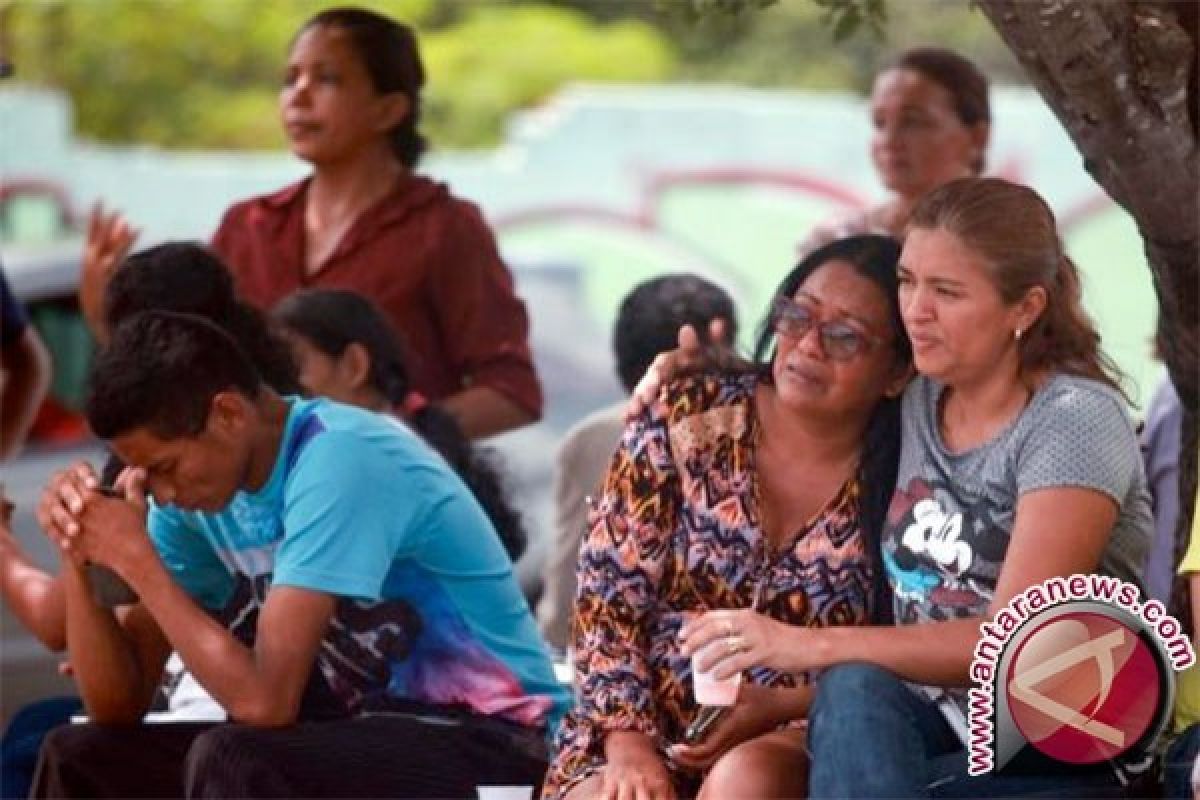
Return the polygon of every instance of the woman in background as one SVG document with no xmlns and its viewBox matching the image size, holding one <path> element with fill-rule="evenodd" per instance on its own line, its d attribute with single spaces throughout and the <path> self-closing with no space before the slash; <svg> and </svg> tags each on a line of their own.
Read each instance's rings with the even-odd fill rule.
<svg viewBox="0 0 1200 800">
<path fill-rule="evenodd" d="M 891 196 L 879 205 L 818 225 L 800 246 L 801 254 L 832 240 L 857 233 L 880 233 L 902 238 L 913 207 L 924 194 L 951 180 L 983 174 L 991 117 L 987 79 L 972 62 L 948 49 L 922 46 L 903 53 L 875 78 L 870 100 L 872 132 L 869 151 L 874 169 Z"/>
<path fill-rule="evenodd" d="M 450 413 L 471 439 L 530 424 L 541 415 L 542 397 L 528 344 L 528 319 L 523 303 L 516 297 L 511 274 L 500 259 L 494 238 L 475 205 L 452 196 L 446 187 L 414 172 L 426 144 L 418 129 L 424 72 L 413 30 L 385 16 L 361 9 L 337 8 L 320 12 L 303 25 L 291 44 L 279 97 L 281 122 L 292 152 L 314 168 L 308 178 L 271 194 L 239 202 L 227 210 L 212 240 L 213 247 L 233 271 L 241 297 L 264 311 L 292 292 L 305 287 L 350 288 L 373 300 L 412 349 L 411 372 L 415 389 Z M 105 335 L 100 303 L 104 285 L 135 235 L 122 218 L 99 211 L 92 216 L 80 292 L 81 303 L 98 336 Z"/>
</svg>

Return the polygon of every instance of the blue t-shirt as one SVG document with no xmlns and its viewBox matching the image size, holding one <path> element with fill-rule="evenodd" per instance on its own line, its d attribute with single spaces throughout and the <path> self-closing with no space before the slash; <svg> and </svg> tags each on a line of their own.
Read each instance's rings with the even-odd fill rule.
<svg viewBox="0 0 1200 800">
<path fill-rule="evenodd" d="M 512 563 L 487 517 L 455 472 L 415 434 L 393 418 L 327 401 L 289 398 L 290 410 L 276 463 L 266 484 L 256 493 L 240 491 L 221 513 L 186 512 L 176 508 L 151 506 L 149 528 L 160 555 L 179 583 L 200 604 L 215 614 L 242 642 L 252 642 L 258 613 L 271 585 L 286 585 L 329 593 L 340 598 L 334 617 L 316 658 L 320 677 L 349 713 L 385 706 L 389 698 L 458 707 L 532 726 L 553 726 L 569 699 L 555 679 L 548 652 L 513 574 Z"/>
</svg>

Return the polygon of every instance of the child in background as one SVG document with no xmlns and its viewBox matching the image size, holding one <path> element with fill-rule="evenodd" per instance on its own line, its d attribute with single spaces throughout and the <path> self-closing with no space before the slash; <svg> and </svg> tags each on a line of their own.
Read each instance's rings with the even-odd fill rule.
<svg viewBox="0 0 1200 800">
<path fill-rule="evenodd" d="M 407 423 L 448 462 L 474 495 L 497 530 L 510 557 L 516 562 L 525 549 L 527 538 L 520 516 L 505 496 L 499 474 L 483 450 L 472 445 L 452 415 L 429 402 L 413 388 L 405 351 L 397 333 L 370 300 L 350 290 L 310 289 L 293 293 L 278 304 L 273 313 L 292 345 L 302 386 L 313 395 L 323 395 L 336 401 L 395 415 Z"/>
</svg>

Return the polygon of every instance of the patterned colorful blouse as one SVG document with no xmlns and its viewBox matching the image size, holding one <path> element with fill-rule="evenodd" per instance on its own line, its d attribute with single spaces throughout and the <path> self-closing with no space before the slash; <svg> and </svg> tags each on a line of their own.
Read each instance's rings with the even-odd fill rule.
<svg viewBox="0 0 1200 800">
<path fill-rule="evenodd" d="M 712 610 L 756 607 L 773 617 L 800 626 L 867 624 L 872 593 L 873 564 L 859 527 L 857 480 L 852 480 L 782 548 L 773 550 L 763 530 L 755 458 L 760 426 L 754 408 L 755 375 L 693 378 L 670 386 L 656 404 L 627 429 L 608 472 L 578 560 L 579 589 L 572 640 L 578 703 L 558 727 L 555 756 L 544 785 L 544 798 L 559 797 L 604 765 L 603 738 L 607 731 L 641 731 L 665 746 L 679 742 L 694 713 L 689 660 L 681 655 L 676 636 L 686 615 Z M 743 679 L 764 686 L 791 687 L 812 677 L 754 668 Z M 680 794 L 693 794 L 701 775 L 675 771 L 673 777 Z"/>
</svg>

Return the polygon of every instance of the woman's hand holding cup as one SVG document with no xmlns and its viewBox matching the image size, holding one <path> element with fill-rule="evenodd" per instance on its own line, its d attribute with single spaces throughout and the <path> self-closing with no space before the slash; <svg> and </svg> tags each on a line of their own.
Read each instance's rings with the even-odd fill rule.
<svg viewBox="0 0 1200 800">
<path fill-rule="evenodd" d="M 682 652 L 692 658 L 694 676 L 698 674 L 717 681 L 731 680 L 748 668 L 763 667 L 786 671 L 797 669 L 794 665 L 786 663 L 781 645 L 801 631 L 751 610 L 721 610 L 706 612 L 687 621 L 680 629 L 679 636 Z"/>
</svg>

